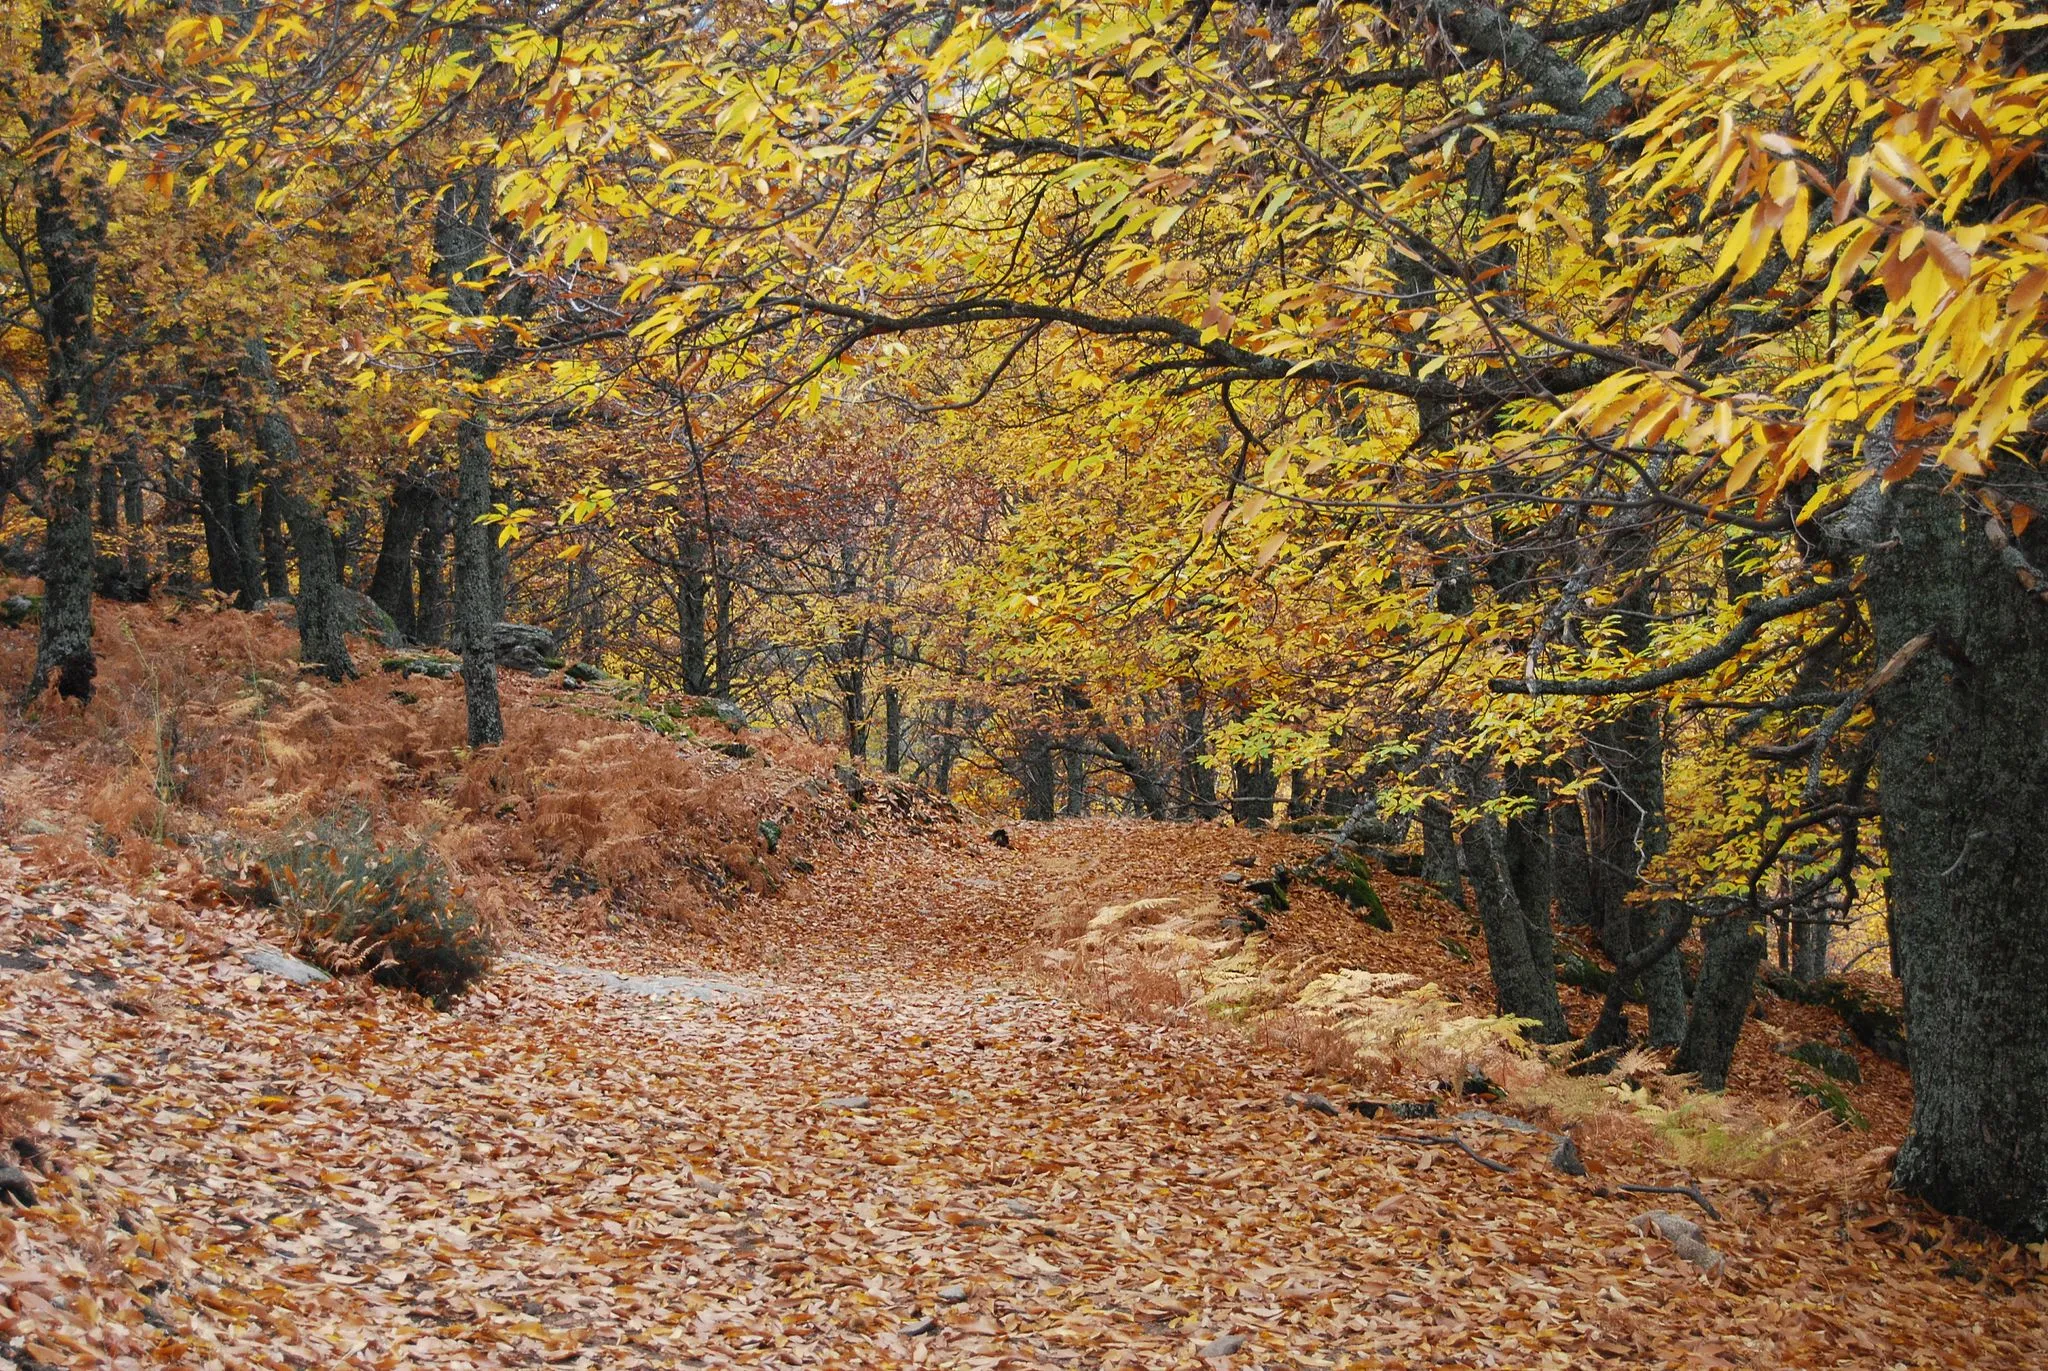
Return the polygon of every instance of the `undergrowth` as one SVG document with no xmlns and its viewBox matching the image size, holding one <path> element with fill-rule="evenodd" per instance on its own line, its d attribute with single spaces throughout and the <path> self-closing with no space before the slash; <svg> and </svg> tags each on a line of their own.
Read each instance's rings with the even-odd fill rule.
<svg viewBox="0 0 2048 1371">
<path fill-rule="evenodd" d="M 260 860 L 302 956 L 337 975 L 367 974 L 378 984 L 414 991 L 443 1008 L 488 970 L 495 955 L 493 941 L 473 910 L 453 889 L 448 874 L 431 847 L 423 841 L 386 845 L 374 839 L 367 818 L 326 819 L 263 851 Z"/>
</svg>

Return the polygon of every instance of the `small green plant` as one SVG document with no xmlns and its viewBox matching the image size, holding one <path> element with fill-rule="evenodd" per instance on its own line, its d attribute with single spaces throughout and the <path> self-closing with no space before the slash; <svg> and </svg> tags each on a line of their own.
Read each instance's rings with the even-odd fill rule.
<svg viewBox="0 0 2048 1371">
<path fill-rule="evenodd" d="M 445 869 L 426 841 L 389 846 L 375 840 L 365 819 L 321 822 L 262 855 L 278 900 L 292 927 L 300 955 L 338 975 L 367 973 L 377 984 L 412 990 L 444 1008 L 488 970 L 496 950 L 472 909 L 454 892 Z"/>
<path fill-rule="evenodd" d="M 1840 1122 L 1858 1131 L 1867 1131 L 1870 1126 L 1867 1119 L 1856 1106 L 1840 1083 L 1826 1075 L 1801 1073 L 1793 1076 L 1789 1083 L 1792 1090 L 1823 1106 Z"/>
</svg>

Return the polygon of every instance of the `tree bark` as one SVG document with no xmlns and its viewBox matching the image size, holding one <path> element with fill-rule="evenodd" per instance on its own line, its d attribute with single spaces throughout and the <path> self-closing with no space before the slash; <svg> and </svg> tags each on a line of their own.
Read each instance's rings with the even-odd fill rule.
<svg viewBox="0 0 2048 1371">
<path fill-rule="evenodd" d="M 1443 897 L 1461 909 L 1465 907 L 1464 880 L 1461 872 L 1452 811 L 1441 800 L 1424 801 L 1418 817 L 1423 836 L 1422 877 L 1439 891 Z"/>
<path fill-rule="evenodd" d="M 489 568 L 491 529 L 478 521 L 489 512 L 491 491 L 491 455 L 483 421 L 467 416 L 458 427 L 458 486 L 454 522 L 455 561 L 453 630 L 459 641 L 467 716 L 467 739 L 473 749 L 503 742 L 504 729 L 496 677 L 495 615 Z"/>
<path fill-rule="evenodd" d="M 1070 745 L 1064 749 L 1065 799 L 1063 812 L 1066 817 L 1075 818 L 1085 817 L 1087 810 L 1087 785 L 1088 779 L 1087 756 L 1079 746 Z"/>
<path fill-rule="evenodd" d="M 290 554 L 284 526 L 284 501 L 277 487 L 277 481 L 265 481 L 261 498 L 261 534 L 265 584 L 269 598 L 283 599 L 291 596 L 290 571 Z"/>
<path fill-rule="evenodd" d="M 499 608 L 493 585 L 492 531 L 478 521 L 490 512 L 492 500 L 492 457 L 486 423 L 473 398 L 457 432 L 458 479 L 453 522 L 454 548 L 453 628 L 462 654 L 468 742 L 472 748 L 502 743 L 504 726 L 496 679 L 495 632 Z M 490 172 L 480 171 L 443 189 L 436 206 L 434 245 L 436 275 L 445 285 L 451 314 L 479 321 L 487 314 L 483 287 L 471 277 L 489 253 L 488 227 L 492 198 Z M 487 381 L 496 367 L 479 348 L 463 362 L 476 382 Z"/>
<path fill-rule="evenodd" d="M 1559 1042 L 1569 1034 L 1557 991 L 1551 935 L 1547 913 L 1539 917 L 1519 904 L 1510 874 L 1501 825 L 1482 814 L 1466 827 L 1463 837 L 1464 852 L 1487 945 L 1490 971 L 1500 1012 L 1536 1021 L 1529 1035 L 1541 1042 Z"/>
<path fill-rule="evenodd" d="M 35 71 L 59 85 L 41 112 L 40 151 L 30 169 L 36 250 L 44 273 L 46 293 L 41 314 L 45 361 L 42 414 L 29 444 L 32 472 L 43 479 L 47 518 L 42 570 L 44 596 L 37 653 L 24 699 L 39 697 L 53 673 L 61 695 L 85 702 L 91 698 L 97 665 L 92 646 L 91 606 L 94 575 L 92 508 L 95 440 L 104 402 L 95 325 L 98 259 L 106 222 L 102 208 L 80 203 L 66 180 L 64 159 L 71 137 L 62 128 L 69 114 L 70 47 L 60 11 L 53 3 L 41 11 Z"/>
<path fill-rule="evenodd" d="M 446 565 L 446 547 L 452 531 L 452 510 L 445 498 L 437 493 L 422 531 L 415 557 L 418 581 L 415 618 L 417 640 L 424 645 L 437 646 L 444 642 L 448 631 L 449 605 Z"/>
<path fill-rule="evenodd" d="M 1704 931 L 1705 953 L 1688 1023 L 1671 1068 L 1676 1073 L 1697 1073 L 1704 1088 L 1716 1091 L 1725 1089 L 1742 1026 L 1748 1013 L 1757 972 L 1767 952 L 1768 942 L 1761 928 L 1742 913 L 1715 919 Z"/>
<path fill-rule="evenodd" d="M 1261 757 L 1251 762 L 1237 761 L 1233 763 L 1233 782 L 1231 802 L 1232 816 L 1240 825 L 1265 826 L 1272 822 L 1277 791 L 1277 777 L 1271 757 Z"/>
<path fill-rule="evenodd" d="M 1584 817 L 1578 799 L 1574 797 L 1559 803 L 1552 811 L 1552 870 L 1557 919 L 1562 925 L 1587 926 L 1594 923 L 1593 891 L 1587 853 Z"/>
<path fill-rule="evenodd" d="M 1892 913 L 1907 1020 L 1915 1107 L 1894 1173 L 1894 1183 L 1948 1212 L 1977 1219 L 2024 1243 L 2048 1239 L 2048 1017 L 2040 1003 L 2048 978 L 2048 849 L 2040 831 L 2048 797 L 2048 604 L 2022 581 L 2008 552 L 2048 567 L 2048 535 L 2040 523 L 2001 549 L 1986 535 L 1983 515 L 1942 492 L 1941 472 L 1905 480 L 1894 492 L 1884 537 L 1865 560 L 1875 659 L 1883 662 L 1910 640 L 1932 629 L 1936 648 L 1919 653 L 1874 701 L 1881 730 L 1879 807 L 1891 874 Z"/>
<path fill-rule="evenodd" d="M 1201 761 L 1206 749 L 1206 710 L 1198 683 L 1184 679 L 1178 683 L 1182 724 L 1178 758 L 1179 812 L 1185 816 L 1203 819 L 1214 818 L 1218 811 L 1214 771 Z"/>
<path fill-rule="evenodd" d="M 1019 772 L 1024 794 L 1023 819 L 1036 821 L 1049 821 L 1054 818 L 1056 802 L 1056 781 L 1050 737 L 1042 732 L 1035 732 L 1025 738 L 1020 759 Z"/>
<path fill-rule="evenodd" d="M 367 593 L 369 598 L 384 610 L 407 639 L 417 641 L 417 619 L 414 586 L 414 552 L 437 497 L 431 486 L 410 472 L 399 475 L 384 506 L 384 519 L 378 554 Z"/>
<path fill-rule="evenodd" d="M 302 662 L 317 669 L 331 680 L 338 681 L 357 675 L 344 636 L 353 619 L 344 607 L 336 543 L 322 511 L 307 499 L 295 483 L 305 479 L 305 462 L 296 429 L 282 406 L 282 398 L 266 343 L 259 334 L 246 340 L 245 349 L 254 410 L 252 429 L 274 480 L 280 485 L 284 512 L 298 561 L 297 614 Z"/>
</svg>

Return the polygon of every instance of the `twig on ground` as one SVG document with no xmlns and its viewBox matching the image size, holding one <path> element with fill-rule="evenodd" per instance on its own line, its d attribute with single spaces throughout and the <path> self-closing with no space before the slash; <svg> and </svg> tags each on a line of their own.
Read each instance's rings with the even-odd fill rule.
<svg viewBox="0 0 2048 1371">
<path fill-rule="evenodd" d="M 1455 1146 L 1481 1165 L 1496 1172 L 1509 1173 L 1513 1171 L 1512 1166 L 1491 1159 L 1476 1151 L 1462 1137 L 1455 1135 L 1442 1136 L 1395 1134 L 1384 1134 L 1388 1139 L 1426 1146 Z"/>
<path fill-rule="evenodd" d="M 1685 1196 L 1697 1203 L 1709 1217 L 1718 1220 L 1722 1217 L 1717 1209 L 1700 1191 L 1696 1186 L 1655 1186 L 1635 1184 L 1621 1184 L 1613 1188 L 1623 1192 Z"/>
</svg>

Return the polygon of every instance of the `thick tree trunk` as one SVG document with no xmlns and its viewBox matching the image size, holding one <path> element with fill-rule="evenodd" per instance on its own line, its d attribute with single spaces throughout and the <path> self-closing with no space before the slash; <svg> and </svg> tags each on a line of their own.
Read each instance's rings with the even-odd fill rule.
<svg viewBox="0 0 2048 1371">
<path fill-rule="evenodd" d="M 1065 796 L 1063 812 L 1066 817 L 1075 818 L 1086 817 L 1088 804 L 1087 795 L 1088 771 L 1086 754 L 1079 745 L 1070 745 L 1064 749 Z"/>
<path fill-rule="evenodd" d="M 343 604 L 337 543 L 323 513 L 302 495 L 285 495 L 286 516 L 298 563 L 298 595 L 295 603 L 301 641 L 301 660 L 336 682 L 356 675 L 344 638 L 352 619 Z"/>
<path fill-rule="evenodd" d="M 45 482 L 46 538 L 40 569 L 44 590 L 37 658 L 26 698 L 38 696 L 55 673 L 59 695 L 83 702 L 91 700 L 97 665 L 92 646 L 91 602 L 94 582 L 91 469 L 75 460 L 50 474 Z"/>
<path fill-rule="evenodd" d="M 710 637 L 707 616 L 708 586 L 703 546 L 693 530 L 685 525 L 676 529 L 677 555 L 674 568 L 674 598 L 678 619 L 679 645 L 679 667 L 685 693 L 695 696 L 709 695 L 711 691 Z"/>
<path fill-rule="evenodd" d="M 91 606 L 94 575 L 92 515 L 94 438 L 101 416 L 103 390 L 95 329 L 98 259 L 106 220 L 98 207 L 75 202 L 63 163 L 70 135 L 60 131 L 69 116 L 70 56 L 62 9 L 46 5 L 40 16 L 35 70 L 51 84 L 34 143 L 41 148 L 29 174 L 34 202 L 34 239 L 46 286 L 41 315 L 44 351 L 43 411 L 30 443 L 31 471 L 42 479 L 47 518 L 41 571 L 45 594 L 36 659 L 24 697 L 39 697 L 53 673 L 63 696 L 89 702 L 98 666 L 92 648 Z"/>
<path fill-rule="evenodd" d="M 1464 852 L 1487 945 L 1490 971 L 1500 1012 L 1536 1021 L 1529 1035 L 1541 1042 L 1562 1042 L 1569 1033 L 1557 992 L 1551 934 L 1547 913 L 1540 917 L 1521 907 L 1511 878 L 1500 824 L 1482 815 L 1467 826 L 1463 836 Z"/>
<path fill-rule="evenodd" d="M 1552 874 L 1558 923 L 1570 926 L 1589 926 L 1595 921 L 1591 874 L 1588 861 L 1584 818 L 1578 799 L 1572 798 L 1556 804 L 1552 812 Z"/>
<path fill-rule="evenodd" d="M 220 438 L 226 424 L 220 409 L 219 383 L 210 381 L 203 384 L 197 401 L 209 410 L 195 419 L 188 451 L 197 473 L 197 488 L 208 566 L 208 576 L 213 589 L 223 595 L 241 595 L 241 560 L 234 544 L 233 521 L 234 489 L 228 462 L 222 450 Z"/>
<path fill-rule="evenodd" d="M 1705 953 L 1687 1027 L 1671 1068 L 1676 1073 L 1697 1073 L 1706 1090 L 1724 1090 L 1742 1027 L 1748 1012 L 1757 972 L 1767 952 L 1767 940 L 1761 928 L 1741 914 L 1714 919 L 1704 932 Z"/>
<path fill-rule="evenodd" d="M 1182 724 L 1178 758 L 1179 811 L 1185 816 L 1204 819 L 1213 818 L 1218 812 L 1215 772 L 1201 761 L 1206 749 L 1206 710 L 1197 683 L 1184 679 L 1178 683 Z"/>
<path fill-rule="evenodd" d="M 444 642 L 448 633 L 449 599 L 447 586 L 446 549 L 451 533 L 451 508 L 443 498 L 437 495 L 420 537 L 415 559 L 418 577 L 415 619 L 416 639 L 424 645 L 437 646 Z"/>
<path fill-rule="evenodd" d="M 1424 801 L 1418 817 L 1423 836 L 1422 877 L 1439 891 L 1445 899 L 1462 909 L 1466 903 L 1452 810 L 1440 800 Z"/>
<path fill-rule="evenodd" d="M 1522 909 L 1532 918 L 1540 917 L 1547 931 L 1549 927 L 1555 886 L 1550 813 L 1543 806 L 1544 796 L 1529 776 L 1519 768 L 1508 768 L 1507 793 L 1530 801 L 1535 807 L 1503 824 L 1503 850 L 1511 882 Z"/>
<path fill-rule="evenodd" d="M 417 642 L 417 621 L 414 588 L 414 551 L 436 498 L 432 487 L 408 473 L 398 477 L 384 506 L 384 519 L 379 550 L 367 593 L 369 598 L 388 614 L 403 635 Z"/>
<path fill-rule="evenodd" d="M 1663 704 L 1653 698 L 1630 705 L 1619 720 L 1595 730 L 1588 744 L 1602 777 L 1585 791 L 1587 841 L 1596 925 L 1608 954 L 1617 964 L 1652 942 L 1663 925 L 1663 911 L 1628 898 L 1638 887 L 1647 862 L 1665 848 Z M 1675 950 L 1643 971 L 1639 988 L 1650 1009 L 1650 1042 L 1659 1045 L 1673 1045 L 1683 1038 L 1686 1019 L 1682 966 Z"/>
<path fill-rule="evenodd" d="M 483 420 L 470 415 L 458 428 L 458 488 L 454 520 L 455 565 L 453 631 L 459 641 L 467 716 L 467 739 L 472 748 L 496 745 L 503 741 L 504 730 L 496 677 L 495 625 L 498 621 L 491 591 L 489 562 L 492 528 L 477 521 L 489 512 L 491 455 Z"/>
<path fill-rule="evenodd" d="M 1791 920 L 1791 972 L 1799 981 L 1812 982 L 1824 979 L 1829 973 L 1829 955 L 1831 931 L 1831 913 L 1823 904 L 1797 912 Z"/>
<path fill-rule="evenodd" d="M 1883 737 L 1879 757 L 1881 822 L 1888 851 L 1897 957 L 1905 998 L 1914 1104 L 1909 1133 L 1898 1155 L 1894 1182 L 1945 1211 L 1979 1220 L 2022 1242 L 2048 1240 L 2048 1015 L 2041 1007 L 2048 976 L 2048 844 L 2041 838 L 2048 791 L 2048 602 L 2022 582 L 2009 552 L 2048 568 L 2048 520 L 1999 549 L 1985 534 L 1983 514 L 1942 493 L 1941 472 L 1913 477 L 1896 489 L 1884 538 L 1866 560 L 1868 602 L 1879 662 L 1930 630 L 1934 638 L 1874 700 Z"/>
<path fill-rule="evenodd" d="M 1272 822 L 1277 789 L 1277 777 L 1271 757 L 1262 757 L 1251 762 L 1237 761 L 1233 763 L 1232 816 L 1240 825 L 1265 826 Z"/>
<path fill-rule="evenodd" d="M 262 541 L 260 491 L 262 478 L 252 463 L 235 461 L 228 464 L 233 500 L 230 511 L 233 547 L 237 562 L 237 606 L 243 609 L 253 609 L 265 596 L 265 582 Z"/>
<path fill-rule="evenodd" d="M 1048 822 L 1054 818 L 1057 786 L 1051 741 L 1045 733 L 1034 733 L 1025 738 L 1020 759 L 1019 775 L 1024 793 L 1023 819 Z"/>
<path fill-rule="evenodd" d="M 289 598 L 291 593 L 290 574 L 290 551 L 284 526 L 284 500 L 275 480 L 265 482 L 261 498 L 261 529 L 264 576 L 268 597 L 278 599 Z"/>
<path fill-rule="evenodd" d="M 259 335 L 246 340 L 245 351 L 256 413 L 252 425 L 258 446 L 282 492 L 285 514 L 298 560 L 297 612 L 301 660 L 336 682 L 357 674 L 343 637 L 352 620 L 342 601 L 339 564 L 334 539 L 322 512 L 292 484 L 305 478 L 305 465 L 297 431 L 282 406 L 282 399 L 266 343 Z"/>
<path fill-rule="evenodd" d="M 1686 1032 L 1688 1015 L 1683 963 L 1675 950 L 1653 962 L 1641 975 L 1639 984 L 1648 1012 L 1648 1041 L 1653 1047 L 1675 1046 L 1681 1042 Z M 1627 912 L 1630 950 L 1647 947 L 1654 941 L 1670 916 L 1666 901 L 1652 904 L 1641 902 L 1631 905 Z"/>
</svg>

